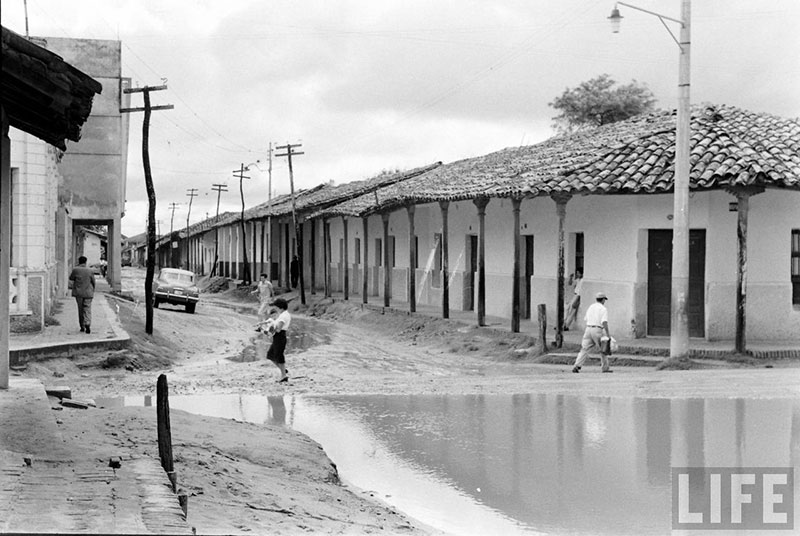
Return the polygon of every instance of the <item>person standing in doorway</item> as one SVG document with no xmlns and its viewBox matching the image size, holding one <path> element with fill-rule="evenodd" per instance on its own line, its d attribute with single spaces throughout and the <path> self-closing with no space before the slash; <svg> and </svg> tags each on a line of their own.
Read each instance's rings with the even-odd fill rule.
<svg viewBox="0 0 800 536">
<path fill-rule="evenodd" d="M 300 266 L 298 255 L 294 255 L 292 260 L 290 264 L 290 268 L 291 288 L 297 288 L 299 278 Z"/>
<path fill-rule="evenodd" d="M 288 372 L 285 366 L 285 351 L 287 340 L 287 331 L 291 323 L 291 316 L 288 312 L 288 304 L 286 300 L 282 298 L 278 298 L 272 303 L 278 310 L 278 316 L 273 320 L 266 321 L 261 329 L 273 336 L 272 342 L 267 352 L 266 358 L 273 362 L 278 368 L 280 372 L 279 384 L 288 382 Z"/>
<path fill-rule="evenodd" d="M 259 322 L 265 320 L 268 316 L 270 304 L 274 294 L 274 289 L 272 284 L 269 280 L 266 273 L 260 274 L 260 279 L 256 288 L 251 294 L 258 294 L 258 298 L 260 303 L 257 314 Z"/>
<path fill-rule="evenodd" d="M 72 296 L 76 298 L 78 313 L 78 318 L 81 332 L 91 333 L 91 308 L 95 287 L 95 279 L 93 270 L 86 266 L 87 258 L 81 255 L 78 260 L 78 265 L 74 267 L 69 277 L 70 282 L 72 289 Z"/>
<path fill-rule="evenodd" d="M 574 274 L 570 276 L 569 285 L 574 283 L 573 294 L 567 306 L 563 326 L 563 331 L 568 331 L 577 317 L 581 299 L 582 283 L 583 282 L 581 270 L 577 270 Z"/>
<path fill-rule="evenodd" d="M 572 370 L 573 373 L 579 373 L 583 364 L 588 356 L 589 351 L 595 348 L 599 351 L 601 360 L 601 372 L 606 373 L 613 372 L 610 368 L 608 355 L 603 351 L 602 342 L 601 340 L 605 335 L 610 341 L 611 337 L 608 325 L 608 312 L 604 304 L 608 298 L 604 292 L 599 292 L 596 296 L 596 302 L 589 306 L 585 314 L 585 321 L 586 325 L 580 349 Z"/>
</svg>

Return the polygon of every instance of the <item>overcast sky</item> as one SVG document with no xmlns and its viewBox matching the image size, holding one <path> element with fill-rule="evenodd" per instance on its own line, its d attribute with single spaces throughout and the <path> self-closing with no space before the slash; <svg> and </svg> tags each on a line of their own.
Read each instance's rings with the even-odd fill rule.
<svg viewBox="0 0 800 536">
<path fill-rule="evenodd" d="M 619 82 L 642 81 L 655 93 L 658 108 L 677 107 L 678 47 L 657 18 L 622 6 L 622 31 L 612 35 L 607 19 L 615 2 L 600 0 L 488 0 L 484 1 L 390 0 L 307 1 L 225 0 L 27 0 L 30 34 L 36 36 L 121 40 L 123 73 L 137 86 L 168 84 L 169 90 L 152 94 L 153 104 L 174 104 L 175 110 L 154 112 L 150 132 L 150 153 L 162 232 L 170 226 L 169 203 L 181 203 L 175 214 L 175 229 L 186 225 L 189 187 L 200 190 L 192 205 L 191 224 L 215 213 L 216 194 L 210 190 L 213 183 L 229 184 L 219 210 L 240 210 L 239 184 L 231 171 L 260 159 L 264 173 L 254 168 L 244 186 L 247 207 L 267 201 L 268 144 L 301 143 L 304 154 L 293 159 L 296 188 L 308 188 L 327 181 L 342 183 L 375 175 L 386 169 L 402 169 L 478 156 L 507 147 L 540 142 L 553 135 L 551 101 L 567 88 L 606 72 Z M 700 0 L 692 3 L 691 102 L 713 102 L 794 118 L 800 116 L 800 0 Z M 147 206 L 141 157 L 141 113 L 131 117 L 126 213 L 121 230 L 128 236 L 144 232 Z M 25 34 L 24 0 L 2 0 L 2 25 Z M 639 0 L 635 5 L 680 19 L 680 0 Z M 273 194 L 289 192 L 287 158 L 273 159 Z"/>
</svg>

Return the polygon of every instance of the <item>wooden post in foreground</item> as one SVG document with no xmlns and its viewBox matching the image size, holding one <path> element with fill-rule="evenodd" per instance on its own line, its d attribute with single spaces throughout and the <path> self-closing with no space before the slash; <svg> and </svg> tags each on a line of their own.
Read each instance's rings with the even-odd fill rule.
<svg viewBox="0 0 800 536">
<path fill-rule="evenodd" d="M 171 429 L 170 424 L 167 379 L 166 375 L 162 374 L 158 377 L 157 384 L 157 426 L 159 455 L 162 467 L 167 473 L 173 486 L 173 492 L 176 491 L 176 480 L 174 470 L 171 437 Z"/>
<path fill-rule="evenodd" d="M 547 343 L 546 339 L 547 331 L 547 325 L 546 304 L 539 304 L 537 307 L 539 332 L 537 341 L 538 343 L 537 347 L 540 355 L 547 353 Z"/>
</svg>

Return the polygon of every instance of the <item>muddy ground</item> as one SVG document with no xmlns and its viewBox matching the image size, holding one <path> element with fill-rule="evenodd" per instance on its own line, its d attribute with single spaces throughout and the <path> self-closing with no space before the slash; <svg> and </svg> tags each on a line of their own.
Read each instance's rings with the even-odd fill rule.
<svg viewBox="0 0 800 536">
<path fill-rule="evenodd" d="M 245 393 L 268 395 L 388 394 L 433 393 L 507 393 L 554 392 L 592 395 L 678 397 L 709 396 L 798 396 L 800 372 L 796 362 L 741 362 L 702 370 L 656 371 L 654 367 L 615 367 L 615 375 L 601 375 L 591 364 L 580 375 L 570 374 L 570 365 L 546 363 L 555 360 L 536 355 L 529 337 L 437 319 L 395 313 L 386 314 L 309 295 L 309 307 L 290 302 L 294 317 L 287 352 L 288 384 L 277 383 L 278 370 L 264 359 L 269 340 L 254 331 L 256 300 L 246 288 L 203 293 L 196 314 L 187 314 L 183 309 L 164 305 L 154 312 L 154 334 L 144 333 L 143 270 L 125 269 L 122 289 L 132 292 L 135 301 L 109 297 L 119 308 L 119 318 L 133 340 L 130 350 L 54 359 L 30 365 L 24 375 L 49 381 L 54 374 L 73 389 L 73 398 L 117 397 L 127 395 L 154 395 L 158 374 L 167 374 L 170 394 Z M 181 486 L 191 495 L 189 521 L 201 534 L 311 534 L 419 534 L 434 532 L 382 503 L 377 493 L 341 486 L 334 466 L 316 443 L 299 433 L 278 426 L 249 424 L 192 415 L 172 410 L 173 449 Z M 86 411 L 65 411 L 60 415 L 63 434 L 80 439 L 97 455 L 157 456 L 154 408 L 99 408 Z"/>
</svg>

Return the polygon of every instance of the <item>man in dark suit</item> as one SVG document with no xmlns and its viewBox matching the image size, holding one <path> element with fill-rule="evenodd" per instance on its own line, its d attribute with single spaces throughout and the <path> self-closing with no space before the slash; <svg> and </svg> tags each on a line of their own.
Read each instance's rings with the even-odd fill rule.
<svg viewBox="0 0 800 536">
<path fill-rule="evenodd" d="M 81 255 L 78 260 L 78 265 L 74 267 L 69 277 L 72 288 L 72 294 L 76 299 L 78 310 L 78 316 L 81 332 L 91 333 L 91 306 L 95 288 L 95 279 L 93 270 L 86 266 L 87 258 Z"/>
</svg>

